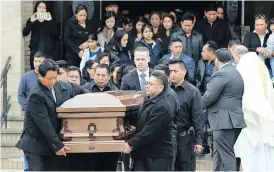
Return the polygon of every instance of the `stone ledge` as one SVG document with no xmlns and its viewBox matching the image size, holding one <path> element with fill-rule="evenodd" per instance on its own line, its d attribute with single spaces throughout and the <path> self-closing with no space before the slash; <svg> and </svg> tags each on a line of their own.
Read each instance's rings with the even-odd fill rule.
<svg viewBox="0 0 274 172">
<path fill-rule="evenodd" d="M 2 140 L 1 143 L 1 147 L 15 147 L 15 146 L 18 141 L 6 141 Z"/>
<path fill-rule="evenodd" d="M 1 129 L 0 133 L 1 131 L 1 134 L 21 134 L 22 133 L 22 129 Z"/>
<path fill-rule="evenodd" d="M 22 115 L 18 116 L 8 116 L 7 119 L 9 121 L 24 121 L 24 116 L 20 116 Z"/>
<path fill-rule="evenodd" d="M 8 159 L 16 161 L 23 161 L 23 153 L 21 154 L 1 154 L 1 159 Z"/>
</svg>

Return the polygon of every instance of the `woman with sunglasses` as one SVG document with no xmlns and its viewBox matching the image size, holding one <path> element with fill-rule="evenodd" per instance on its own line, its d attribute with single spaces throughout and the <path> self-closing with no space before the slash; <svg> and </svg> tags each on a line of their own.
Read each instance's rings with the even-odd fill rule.
<svg viewBox="0 0 274 172">
<path fill-rule="evenodd" d="M 251 52 L 256 52 L 259 56 L 261 59 L 261 60 L 265 62 L 265 59 L 269 59 L 265 56 L 266 54 L 267 41 L 270 35 L 269 31 L 267 30 L 267 26 L 268 24 L 266 16 L 263 14 L 257 14 L 254 19 L 255 27 L 254 31 L 249 32 L 245 35 L 243 43 L 248 49 Z"/>
</svg>

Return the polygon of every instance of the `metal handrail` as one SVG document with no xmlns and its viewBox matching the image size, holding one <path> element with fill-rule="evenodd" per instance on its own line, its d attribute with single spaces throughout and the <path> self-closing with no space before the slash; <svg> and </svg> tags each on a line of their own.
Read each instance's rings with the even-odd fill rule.
<svg viewBox="0 0 274 172">
<path fill-rule="evenodd" d="M 11 106 L 11 104 L 9 102 L 11 97 L 7 95 L 7 75 L 9 70 L 11 66 L 10 61 L 11 61 L 11 57 L 9 56 L 1 73 L 1 81 L 0 88 L 3 88 L 3 98 L 2 109 L 3 109 L 1 113 L 1 129 L 5 121 L 5 128 L 7 128 L 7 118 L 8 112 Z"/>
</svg>

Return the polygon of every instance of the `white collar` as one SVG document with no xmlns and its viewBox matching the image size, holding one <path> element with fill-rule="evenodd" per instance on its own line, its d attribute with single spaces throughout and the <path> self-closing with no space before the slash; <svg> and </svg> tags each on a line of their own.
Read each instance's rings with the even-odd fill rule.
<svg viewBox="0 0 274 172">
<path fill-rule="evenodd" d="M 142 72 L 137 69 L 138 76 L 139 76 L 144 73 L 146 76 L 147 77 L 149 77 L 149 68 L 146 70 L 148 71 Z"/>
<path fill-rule="evenodd" d="M 229 62 L 228 62 L 224 64 L 219 67 L 219 69 L 220 69 L 226 65 L 231 63 Z"/>
</svg>

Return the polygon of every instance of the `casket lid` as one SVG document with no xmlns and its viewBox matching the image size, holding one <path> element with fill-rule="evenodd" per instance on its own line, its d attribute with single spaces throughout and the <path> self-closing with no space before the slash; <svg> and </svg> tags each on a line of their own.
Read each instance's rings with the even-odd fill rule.
<svg viewBox="0 0 274 172">
<path fill-rule="evenodd" d="M 86 94 L 78 95 L 71 99 L 65 102 L 59 107 L 56 110 L 58 113 L 63 112 L 69 113 L 68 112 L 74 113 L 77 112 L 125 112 L 129 108 L 135 107 L 140 105 L 143 101 L 144 96 L 140 93 L 134 92 L 130 92 L 116 91 L 117 92 L 94 93 L 90 93 Z"/>
</svg>

